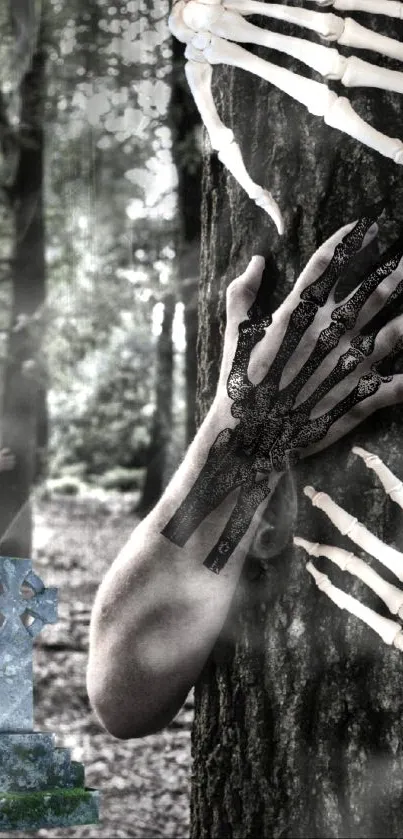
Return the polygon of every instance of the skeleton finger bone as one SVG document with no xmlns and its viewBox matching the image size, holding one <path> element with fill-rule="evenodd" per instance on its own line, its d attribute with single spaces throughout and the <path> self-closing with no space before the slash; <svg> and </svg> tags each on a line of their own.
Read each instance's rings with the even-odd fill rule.
<svg viewBox="0 0 403 839">
<path fill-rule="evenodd" d="M 381 313 L 389 317 L 393 317 L 403 295 L 403 241 L 401 238 L 382 255 L 374 269 L 358 288 L 354 290 L 340 306 L 335 314 L 335 319 L 342 318 L 355 318 L 355 329 L 357 333 L 370 323 L 374 316 Z"/>
<path fill-rule="evenodd" d="M 357 290 L 351 293 L 345 302 L 335 308 L 331 314 L 331 324 L 319 333 L 314 348 L 300 370 L 282 392 L 286 396 L 297 395 L 327 357 L 334 356 L 333 352 L 338 345 L 342 336 L 356 326 L 360 312 L 365 303 L 370 299 L 371 305 L 366 318 L 360 320 L 360 327 L 378 313 L 382 305 L 390 295 L 390 285 L 402 279 L 402 271 L 399 266 L 402 258 L 402 247 L 400 242 L 398 247 L 394 246 L 381 258 L 378 265 L 361 283 Z M 370 356 L 370 362 L 379 360 L 391 347 L 390 335 L 396 335 L 399 325 L 396 320 L 381 332 L 382 336 L 376 355 L 372 355 L 375 343 L 376 333 L 370 336 L 359 336 L 357 327 L 344 354 L 338 357 L 335 367 L 331 367 L 327 376 L 321 367 L 322 379 L 320 384 L 303 404 L 305 409 L 310 411 L 333 387 L 341 381 L 364 360 L 365 356 Z M 375 299 L 374 291 L 380 286 L 382 290 Z"/>
<path fill-rule="evenodd" d="M 187 76 L 197 105 L 219 158 L 243 187 L 251 199 L 273 219 L 279 233 L 283 232 L 283 220 L 278 206 L 269 192 L 254 182 L 246 171 L 241 152 L 232 132 L 219 119 L 211 93 L 211 76 L 194 67 L 203 63 L 216 64 L 225 63 L 251 72 L 268 81 L 306 106 L 310 113 L 323 117 L 327 125 L 349 135 L 399 164 L 403 164 L 403 144 L 399 139 L 388 136 L 368 125 L 352 108 L 347 98 L 338 96 L 323 84 L 310 80 L 254 56 L 230 41 L 253 43 L 284 52 L 303 62 L 325 78 L 339 80 L 346 86 L 373 87 L 403 93 L 403 74 L 387 68 L 375 66 L 354 56 L 341 56 L 338 51 L 303 39 L 266 31 L 244 20 L 244 16 L 255 13 L 310 29 L 326 40 L 335 41 L 344 46 L 374 51 L 386 56 L 403 61 L 403 43 L 361 26 L 352 18 L 269 2 L 265 3 L 248 0 L 176 0 L 169 18 L 170 29 L 177 38 L 186 44 Z M 391 0 L 368 0 L 368 5 L 362 0 L 336 0 L 332 5 L 339 9 L 364 10 L 401 18 L 402 3 Z M 319 5 L 329 5 L 321 0 Z"/>
<path fill-rule="evenodd" d="M 219 117 L 211 92 L 212 67 L 203 59 L 198 61 L 190 60 L 185 66 L 185 73 L 196 104 L 208 132 L 213 149 L 217 150 L 219 158 L 245 190 L 250 198 L 255 201 L 257 205 L 264 209 L 273 220 L 280 235 L 284 232 L 284 224 L 280 209 L 271 194 L 252 180 L 245 167 L 240 149 L 234 139 L 234 135 L 231 129 L 225 127 Z"/>
<path fill-rule="evenodd" d="M 353 109 L 349 101 L 344 97 L 339 97 L 324 84 L 299 76 L 284 68 L 272 64 L 250 53 L 238 45 L 212 35 L 210 43 L 202 52 L 210 64 L 222 63 L 238 67 L 265 79 L 307 107 L 310 113 L 322 117 L 329 126 L 336 128 L 374 149 L 383 155 L 392 159 L 397 163 L 403 164 L 403 144 L 399 139 L 387 137 L 364 121 Z"/>
<path fill-rule="evenodd" d="M 274 359 L 262 381 L 270 381 L 271 387 L 278 387 L 286 365 L 292 357 L 303 336 L 313 322 L 320 307 L 324 306 L 338 280 L 354 255 L 359 251 L 365 239 L 367 231 L 372 227 L 374 219 L 369 213 L 353 226 L 336 246 L 332 257 L 319 277 L 300 291 L 299 301 L 291 312 L 287 327 L 278 348 Z M 299 389 L 308 378 L 308 373 L 305 365 L 297 383 Z M 289 393 L 296 391 L 293 382 L 289 389 Z M 317 354 L 314 348 L 313 355 Z M 283 310 L 281 306 L 279 312 Z"/>
<path fill-rule="evenodd" d="M 336 359 L 336 363 L 330 373 L 324 372 L 321 382 L 310 395 L 298 404 L 298 408 L 305 412 L 322 412 L 322 416 L 331 411 L 335 402 L 342 406 L 344 401 L 345 416 L 354 418 L 356 424 L 375 410 L 391 403 L 392 396 L 395 403 L 402 401 L 401 384 L 401 376 L 381 376 L 376 387 L 379 366 L 386 360 L 390 364 L 403 353 L 403 316 L 399 316 L 377 333 L 357 335 L 351 339 L 350 348 Z M 362 380 L 371 386 L 367 393 L 356 391 L 356 398 L 352 396 L 352 374 L 358 366 Z M 377 408 L 372 402 L 373 398 L 378 400 Z M 291 391 L 295 382 L 291 382 Z M 330 354 L 334 358 L 334 351 Z M 374 374 L 374 381 L 370 383 Z M 338 422 L 334 417 L 333 422 Z"/>
<path fill-rule="evenodd" d="M 328 429 L 327 433 L 307 447 L 305 456 L 310 456 L 330 446 L 339 439 L 344 436 L 373 413 L 380 409 L 403 402 L 403 375 L 397 374 L 393 376 L 392 381 L 386 381 L 382 383 L 379 389 L 359 403 L 355 405 L 337 420 L 335 419 L 333 423 Z"/>
<path fill-rule="evenodd" d="M 299 537 L 295 537 L 293 541 L 296 545 L 304 548 L 309 555 L 318 557 L 322 556 L 328 558 L 343 571 L 347 571 L 353 576 L 359 579 L 371 588 L 377 596 L 381 598 L 392 614 L 398 615 L 399 618 L 403 619 L 403 590 L 386 581 L 363 560 L 356 556 L 354 554 L 336 546 L 328 545 L 316 544 Z"/>
<path fill-rule="evenodd" d="M 378 559 L 381 563 L 395 574 L 399 580 L 403 582 L 403 555 L 395 549 L 386 545 L 355 518 L 337 504 L 325 493 L 315 491 L 313 487 L 306 486 L 303 493 L 309 497 L 313 505 L 322 510 L 342 534 L 347 536 L 356 544 L 368 553 Z"/>
<path fill-rule="evenodd" d="M 369 245 L 378 234 L 378 227 L 377 220 L 383 211 L 383 204 L 379 203 L 363 212 L 361 219 L 341 228 L 327 240 L 323 244 L 313 255 L 297 280 L 291 293 L 287 299 L 287 303 L 292 300 L 307 297 L 302 293 L 308 288 L 315 289 L 315 297 L 319 295 L 318 305 L 322 305 L 324 290 L 322 286 L 324 273 L 326 272 L 326 280 L 329 294 L 336 282 L 337 276 L 341 276 L 343 269 L 354 253 L 358 253 Z M 286 300 L 275 313 L 282 311 L 286 303 Z M 337 266 L 330 266 L 333 256 Z M 331 270 L 332 279 L 328 276 Z M 348 251 L 344 248 L 348 243 Z"/>
<path fill-rule="evenodd" d="M 403 650 L 403 632 L 400 626 L 397 622 L 384 617 L 380 615 L 337 587 L 331 583 L 329 577 L 316 569 L 312 562 L 308 562 L 306 568 L 314 579 L 319 589 L 325 593 L 340 609 L 343 609 L 362 620 L 379 635 L 386 644 L 393 645 L 402 652 Z"/>
<path fill-rule="evenodd" d="M 343 238 L 337 245 L 332 258 L 321 275 L 313 282 L 300 292 L 300 301 L 290 315 L 289 322 L 274 361 L 265 377 L 274 382 L 279 383 L 285 369 L 301 339 L 315 319 L 318 309 L 326 304 L 328 296 L 332 301 L 335 286 L 354 255 L 358 253 L 374 221 L 369 212 Z M 351 319 L 341 316 L 340 307 L 335 307 L 334 322 L 317 336 L 315 345 L 307 360 L 282 392 L 285 397 L 291 396 L 295 397 L 327 356 L 337 345 L 341 336 L 350 324 Z M 398 258 L 394 254 L 391 258 L 385 257 L 375 271 L 371 273 L 372 283 L 368 289 L 368 295 L 378 283 L 392 271 Z M 321 386 L 323 392 L 320 398 L 330 389 L 327 379 L 322 377 Z M 311 407 L 319 400 L 318 389 L 314 390 L 314 395 L 311 399 Z M 331 376 L 335 379 L 335 371 L 331 368 Z M 359 301 L 360 305 L 366 298 L 362 297 Z M 356 311 L 358 315 L 359 307 L 357 302 Z M 342 366 L 342 358 L 338 361 Z"/>
<path fill-rule="evenodd" d="M 366 466 L 374 471 L 379 478 L 387 494 L 403 509 L 403 484 L 381 460 L 378 456 L 371 453 L 360 447 L 354 446 L 352 451 L 363 459 Z"/>
<path fill-rule="evenodd" d="M 403 45 L 396 40 L 373 31 L 362 26 L 351 18 L 342 18 L 332 13 L 324 13 L 298 8 L 276 4 L 267 4 L 252 0 L 225 0 L 224 5 L 226 9 L 236 11 L 242 15 L 258 14 L 263 16 L 288 22 L 315 32 L 326 40 L 335 41 L 343 46 L 374 51 L 392 58 L 403 60 Z M 196 5 L 195 0 L 190 0 L 189 5 Z"/>
<path fill-rule="evenodd" d="M 307 298 L 319 306 L 323 305 L 346 265 L 355 253 L 358 253 L 374 239 L 378 231 L 376 220 L 382 212 L 382 205 L 367 210 L 360 220 L 341 228 L 327 240 L 313 255 L 297 280 L 290 294 L 273 314 L 270 335 L 264 337 L 260 346 L 252 352 L 248 372 L 250 380 L 254 382 L 262 381 L 270 370 L 270 378 L 276 375 L 279 382 L 293 345 L 297 345 L 304 334 L 304 330 L 299 319 L 294 325 L 299 337 L 294 339 L 294 333 L 290 325 L 290 319 L 300 302 L 306 297 L 305 290 L 309 289 Z M 281 363 L 277 363 L 276 358 L 280 350 L 283 355 Z"/>
<path fill-rule="evenodd" d="M 382 357 L 376 356 L 376 361 L 372 361 L 372 336 L 357 336 L 351 341 L 351 349 L 339 358 L 335 367 L 323 380 L 313 393 L 305 401 L 300 403 L 296 411 L 305 416 L 313 411 L 324 411 L 299 430 L 291 446 L 308 445 L 309 438 L 312 443 L 317 443 L 327 435 L 330 427 L 342 418 L 352 427 L 378 408 L 390 403 L 392 397 L 392 405 L 402 401 L 402 375 L 380 375 L 379 368 L 386 362 L 390 363 L 402 353 L 403 341 L 400 337 L 395 345 Z M 350 386 L 350 373 L 360 364 L 362 373 L 352 390 L 345 395 L 346 391 Z M 347 433 L 345 422 L 341 427 L 343 434 Z M 360 363 L 369 355 L 370 368 L 368 362 Z M 390 331 L 393 338 L 395 331 L 393 327 Z M 372 398 L 378 394 L 378 401 Z"/>
<path fill-rule="evenodd" d="M 403 74 L 399 72 L 373 65 L 354 56 L 346 57 L 340 55 L 336 49 L 309 42 L 301 38 L 274 33 L 260 28 L 244 20 L 240 14 L 233 12 L 225 12 L 209 25 L 209 31 L 213 34 L 222 38 L 241 43 L 252 43 L 285 53 L 307 65 L 327 79 L 338 80 L 347 87 L 362 86 L 379 88 L 397 92 L 403 92 Z M 403 47 L 400 56 L 403 60 Z"/>
</svg>

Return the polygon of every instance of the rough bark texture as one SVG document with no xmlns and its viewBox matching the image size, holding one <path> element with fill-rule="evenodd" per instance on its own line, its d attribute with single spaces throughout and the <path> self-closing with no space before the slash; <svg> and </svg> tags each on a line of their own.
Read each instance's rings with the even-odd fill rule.
<svg viewBox="0 0 403 839">
<path fill-rule="evenodd" d="M 271 516 L 277 527 L 269 557 L 247 561 L 227 624 L 196 688 L 196 715 L 193 734 L 194 773 L 192 797 L 192 839 L 272 837 L 398 837 L 403 836 L 403 657 L 354 618 L 340 612 L 316 587 L 305 569 L 306 556 L 290 547 L 293 532 L 309 539 L 351 547 L 301 493 L 307 483 L 324 490 L 389 543 L 403 548 L 403 516 L 384 495 L 374 476 L 350 453 L 353 442 L 379 454 L 401 478 L 403 474 L 402 429 L 403 407 L 378 412 L 331 450 L 301 464 L 289 479 L 279 485 Z M 251 175 L 271 189 L 285 214 L 286 234 L 280 240 L 272 223 L 248 198 L 208 150 L 205 155 L 199 353 L 199 422 L 205 413 L 215 392 L 222 341 L 226 285 L 243 269 L 253 252 L 267 257 L 266 290 L 274 308 L 284 299 L 304 265 L 320 243 L 343 224 L 355 219 L 365 205 L 384 198 L 388 209 L 382 244 L 389 242 L 400 231 L 403 215 L 403 169 L 308 114 L 303 107 L 261 80 L 220 66 L 215 71 L 215 98 L 225 123 L 233 127 Z M 360 115 L 391 136 L 403 135 L 403 97 L 375 90 L 351 89 L 346 93 Z M 332 581 L 386 615 L 380 603 L 363 585 L 332 570 Z M 356 14 L 357 21 L 401 39 L 402 23 Z M 309 71 L 284 56 L 259 51 L 260 55 L 309 76 Z M 263 26 L 301 36 L 301 30 L 258 19 Z M 383 64 L 374 54 L 361 53 L 362 58 Z M 329 567 L 319 561 L 317 565 L 329 574 Z M 386 66 L 401 69 L 390 60 Z M 345 93 L 340 84 L 334 90 Z"/>
</svg>

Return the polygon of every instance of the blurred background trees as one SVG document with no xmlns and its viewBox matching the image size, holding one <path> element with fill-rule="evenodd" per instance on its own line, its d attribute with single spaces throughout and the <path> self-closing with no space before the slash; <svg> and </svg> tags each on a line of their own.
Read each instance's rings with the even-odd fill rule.
<svg viewBox="0 0 403 839">
<path fill-rule="evenodd" d="M 139 510 L 146 511 L 157 500 L 194 430 L 195 358 L 200 200 L 200 158 L 197 116 L 179 67 L 183 59 L 173 52 L 167 24 L 169 2 L 125 0 L 121 3 L 44 0 L 9 1 L 0 11 L 0 141 L 1 145 L 0 194 L 0 319 L 1 443 L 16 452 L 16 469 L 0 475 L 0 535 L 2 552 L 29 556 L 31 537 L 29 502 L 32 486 L 49 478 L 71 493 L 82 484 L 143 491 Z"/>
</svg>

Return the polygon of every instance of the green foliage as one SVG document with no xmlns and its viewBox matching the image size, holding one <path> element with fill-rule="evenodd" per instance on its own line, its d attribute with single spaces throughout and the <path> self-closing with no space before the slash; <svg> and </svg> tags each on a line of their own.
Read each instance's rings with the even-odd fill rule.
<svg viewBox="0 0 403 839">
<path fill-rule="evenodd" d="M 50 456 L 48 474 L 54 478 L 66 475 L 65 489 L 106 473 L 106 478 L 122 488 L 140 479 L 130 472 L 146 465 L 155 393 L 155 340 L 150 332 L 154 307 L 171 281 L 170 264 L 174 256 L 172 243 L 175 232 L 170 132 L 167 126 L 171 56 L 167 18 L 170 3 L 149 4 L 147 0 L 124 0 L 115 6 L 101 0 L 89 4 L 81 0 L 46 0 L 35 5 L 44 17 L 47 66 L 45 184 L 47 303 L 34 325 L 40 329 L 40 348 L 35 375 L 41 386 L 49 388 Z M 6 260 L 13 248 L 13 228 L 7 205 L 0 206 L 0 376 L 11 312 L 11 284 L 5 282 L 11 269 Z M 0 51 L 11 64 L 13 43 L 4 14 L 0 14 Z"/>
<path fill-rule="evenodd" d="M 52 473 L 61 474 L 67 466 L 78 463 L 85 466 L 85 476 L 101 474 L 116 465 L 128 468 L 145 466 L 149 441 L 149 416 L 152 406 L 147 411 L 152 395 L 153 375 L 144 376 L 145 365 L 154 352 L 149 332 L 144 325 L 133 332 L 135 316 L 130 314 L 126 322 L 126 326 L 112 330 L 109 343 L 106 349 L 89 351 L 75 367 L 74 379 L 68 389 L 51 392 L 50 403 L 53 432 L 51 440 Z"/>
</svg>

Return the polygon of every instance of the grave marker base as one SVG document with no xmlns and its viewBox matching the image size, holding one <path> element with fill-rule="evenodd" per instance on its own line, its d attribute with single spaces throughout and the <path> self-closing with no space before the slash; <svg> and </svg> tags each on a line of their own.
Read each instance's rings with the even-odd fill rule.
<svg viewBox="0 0 403 839">
<path fill-rule="evenodd" d="M 71 760 L 69 748 L 55 748 L 55 739 L 52 733 L 31 732 L 17 733 L 8 732 L 0 734 L 0 832 L 16 830 L 36 830 L 43 827 L 66 826 L 95 823 L 99 820 L 99 792 L 84 787 L 84 768 L 82 764 Z"/>
</svg>

